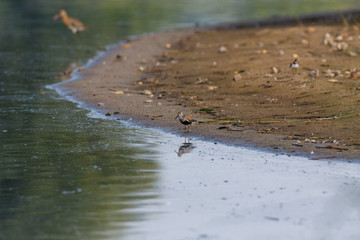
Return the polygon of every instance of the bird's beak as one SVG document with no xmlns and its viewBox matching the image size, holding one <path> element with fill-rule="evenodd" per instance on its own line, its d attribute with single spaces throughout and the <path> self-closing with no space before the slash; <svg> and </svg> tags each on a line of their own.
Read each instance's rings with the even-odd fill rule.
<svg viewBox="0 0 360 240">
<path fill-rule="evenodd" d="M 56 14 L 53 18 L 53 21 L 56 21 L 60 16 L 60 14 Z"/>
<path fill-rule="evenodd" d="M 176 119 L 180 116 L 178 114 L 174 119 Z"/>
</svg>

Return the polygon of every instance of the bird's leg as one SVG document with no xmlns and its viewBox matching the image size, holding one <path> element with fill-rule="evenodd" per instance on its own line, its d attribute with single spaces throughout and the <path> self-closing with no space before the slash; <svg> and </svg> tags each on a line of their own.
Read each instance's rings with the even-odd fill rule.
<svg viewBox="0 0 360 240">
<path fill-rule="evenodd" d="M 76 35 L 75 33 L 72 41 L 71 49 L 75 59 L 77 59 L 77 57 L 75 49 L 75 45 L 77 40 Z"/>
<path fill-rule="evenodd" d="M 74 49 L 75 43 L 75 35 L 74 37 L 71 44 L 71 50 L 74 55 L 75 52 L 75 47 Z"/>
<path fill-rule="evenodd" d="M 74 35 L 73 42 L 73 44 L 75 44 L 77 39 L 76 36 L 76 34 L 72 34 Z"/>
<path fill-rule="evenodd" d="M 72 42 L 72 46 L 74 47 L 76 42 L 76 34 L 74 34 Z"/>
</svg>

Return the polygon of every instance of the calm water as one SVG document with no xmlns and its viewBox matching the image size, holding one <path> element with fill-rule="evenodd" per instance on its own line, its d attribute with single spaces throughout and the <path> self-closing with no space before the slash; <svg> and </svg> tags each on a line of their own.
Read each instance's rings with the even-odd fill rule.
<svg viewBox="0 0 360 240">
<path fill-rule="evenodd" d="M 157 193 L 156 186 L 159 181 L 158 173 L 161 169 L 161 158 L 158 146 L 156 133 L 149 130 L 134 128 L 118 122 L 89 117 L 88 111 L 77 107 L 77 105 L 63 99 L 53 91 L 46 88 L 47 85 L 58 82 L 62 71 L 72 63 L 84 63 L 107 45 L 115 43 L 128 36 L 178 27 L 192 26 L 196 23 L 207 24 L 261 18 L 280 15 L 295 15 L 323 10 L 346 9 L 357 5 L 357 0 L 328 1 L 300 0 L 296 1 L 256 0 L 223 0 L 136 0 L 132 1 L 118 0 L 74 0 L 70 1 L 48 0 L 0 0 L 0 178 L 0 239 L 105 239 L 109 232 L 116 229 L 120 240 L 130 224 L 146 220 L 146 214 L 127 210 L 135 209 L 140 205 L 156 205 Z M 62 8 L 67 9 L 70 15 L 75 16 L 87 24 L 91 30 L 78 35 L 76 43 L 72 48 L 73 35 L 59 22 L 52 22 L 52 16 Z"/>
</svg>

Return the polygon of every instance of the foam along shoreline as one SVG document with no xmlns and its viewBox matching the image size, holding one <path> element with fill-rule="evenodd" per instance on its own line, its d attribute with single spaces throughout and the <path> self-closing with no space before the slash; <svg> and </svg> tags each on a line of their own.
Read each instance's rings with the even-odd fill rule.
<svg viewBox="0 0 360 240">
<path fill-rule="evenodd" d="M 174 119 L 178 112 L 183 111 L 191 114 L 198 119 L 209 118 L 198 110 L 204 108 L 221 110 L 219 119 L 233 117 L 222 113 L 240 111 L 226 106 L 231 102 L 241 101 L 238 105 L 247 101 L 233 98 L 234 94 L 222 95 L 221 90 L 225 88 L 220 86 L 216 91 L 208 92 L 196 87 L 209 86 L 200 84 L 193 87 L 189 82 L 205 72 L 191 69 L 192 66 L 199 65 L 198 69 L 210 69 L 211 75 L 208 79 L 215 79 L 221 69 L 219 63 L 223 61 L 223 55 L 216 55 L 219 43 L 213 40 L 220 38 L 223 43 L 230 46 L 235 44 L 229 40 L 244 38 L 244 34 L 256 44 L 265 35 L 277 34 L 281 32 L 290 36 L 307 32 L 307 26 L 282 27 L 254 28 L 229 30 L 212 28 L 196 29 L 183 29 L 151 34 L 132 39 L 123 44 L 113 48 L 97 60 L 97 64 L 93 64 L 81 71 L 76 81 L 67 81 L 56 85 L 56 88 L 64 89 L 71 98 L 86 102 L 91 107 L 99 109 L 101 113 L 111 115 L 123 120 L 133 119 L 140 125 L 159 128 L 183 135 L 182 128 Z M 268 121 L 264 127 L 260 125 L 246 125 L 240 126 L 239 131 L 218 131 L 224 125 L 218 124 L 216 117 L 214 122 L 194 126 L 190 135 L 240 146 L 257 147 L 275 152 L 309 155 L 313 154 L 314 158 L 322 157 L 335 158 L 360 158 L 356 140 L 352 144 L 342 145 L 341 135 L 329 138 L 326 134 L 313 136 L 322 140 L 323 144 L 303 141 L 314 133 L 319 126 L 312 126 L 303 120 L 301 130 L 288 133 L 279 126 Z M 211 69 L 201 56 L 201 50 L 205 55 L 215 49 L 215 54 L 210 57 L 218 63 L 216 69 Z M 319 37 L 322 31 L 341 31 L 343 26 L 324 26 L 325 30 L 321 26 L 315 25 L 316 32 L 312 35 Z M 258 69 L 259 75 L 251 80 L 255 84 L 262 83 L 269 80 L 262 78 L 265 74 L 263 69 Z M 301 75 L 295 79 L 295 85 L 308 84 L 300 79 L 306 77 L 306 71 L 302 70 Z M 314 59 L 306 58 L 306 51 L 300 61 L 302 65 L 306 64 L 310 65 L 314 64 Z M 234 61 L 245 62 L 236 55 L 232 57 L 229 53 L 227 61 L 234 65 Z M 257 93 L 272 100 L 279 98 L 269 96 L 269 91 Z M 336 129 L 331 126 L 332 122 L 324 122 L 322 129 Z M 266 64 L 273 64 L 273 59 L 266 61 L 266 55 L 259 59 Z M 248 105 L 239 108 L 244 108 L 251 112 L 257 109 Z M 279 61 L 287 65 L 291 55 Z M 285 85 L 275 81 L 271 86 L 278 84 L 276 91 Z M 301 52 L 304 48 L 298 49 L 293 46 L 292 52 Z M 214 94 L 215 101 L 207 101 L 206 97 L 210 97 Z M 231 83 L 227 88 L 232 89 L 240 88 Z M 330 139 L 336 141 L 341 145 L 334 145 L 330 143 Z M 150 90 L 152 96 L 144 94 L 144 90 Z M 225 74 L 234 71 L 233 69 L 224 69 Z M 257 48 L 255 46 L 246 46 L 245 50 Z M 260 115 L 253 120 L 255 122 L 262 119 Z M 271 37 L 267 36 L 266 41 L 274 41 Z M 221 78 L 232 78 L 232 74 Z M 319 87 L 304 89 L 311 91 Z M 193 52 L 198 56 L 188 56 Z M 229 130 L 229 126 L 225 125 L 225 129 Z M 255 71 L 248 68 L 247 72 Z M 290 89 L 284 88 L 283 93 Z M 307 117 L 299 114 L 302 119 Z M 275 110 L 277 105 L 272 105 Z M 234 121 L 240 120 L 241 116 Z M 329 65 L 334 65 L 331 61 Z M 190 100 L 194 96 L 194 101 Z M 262 112 L 253 112 L 257 114 Z"/>
</svg>

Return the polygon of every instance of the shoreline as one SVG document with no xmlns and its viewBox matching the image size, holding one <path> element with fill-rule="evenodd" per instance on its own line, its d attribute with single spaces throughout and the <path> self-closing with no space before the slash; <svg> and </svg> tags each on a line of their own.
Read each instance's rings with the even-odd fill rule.
<svg viewBox="0 0 360 240">
<path fill-rule="evenodd" d="M 181 84 L 168 81 L 174 78 L 174 71 L 185 71 L 188 65 L 180 66 L 181 61 L 186 58 L 185 54 L 191 53 L 194 49 L 187 49 L 189 43 L 199 36 L 204 35 L 210 39 L 214 38 L 217 31 L 231 35 L 235 32 L 243 31 L 258 32 L 265 31 L 279 31 L 276 27 L 263 27 L 235 30 L 224 28 L 219 29 L 206 27 L 199 29 L 180 29 L 141 36 L 112 49 L 101 57 L 97 64 L 83 70 L 78 74 L 82 75 L 76 81 L 60 83 L 60 87 L 64 89 L 75 99 L 85 102 L 91 107 L 99 109 L 102 114 L 106 114 L 121 120 L 127 120 L 131 119 L 143 126 L 162 129 L 183 136 L 183 127 L 174 118 L 179 111 L 183 111 L 199 120 L 211 119 L 216 121 L 193 125 L 189 136 L 232 145 L 258 149 L 280 154 L 286 154 L 306 156 L 313 160 L 322 159 L 359 159 L 360 155 L 357 145 L 342 145 L 342 139 L 332 139 L 339 143 L 305 141 L 308 135 L 295 135 L 281 134 L 282 126 L 272 126 L 271 121 L 255 124 L 243 124 L 244 120 L 237 118 L 229 118 L 229 114 L 222 114 L 226 110 L 224 106 L 214 106 L 214 103 L 198 103 L 207 102 L 201 98 L 214 91 L 204 91 L 203 86 L 208 87 L 213 85 L 199 84 L 190 88 L 202 87 L 196 91 L 196 100 L 185 94 Z M 182 84 L 190 85 L 186 78 L 189 73 L 183 73 Z M 212 109 L 216 111 L 203 112 L 198 110 L 205 108 Z M 304 32 L 308 26 L 289 27 L 291 28 L 299 28 Z M 197 78 L 194 73 L 190 78 L 195 82 Z M 219 71 L 220 66 L 216 66 L 216 70 L 210 67 L 211 71 Z M 232 120 L 220 124 L 221 119 Z M 235 88 L 234 83 L 230 82 L 230 88 Z M 210 46 L 216 51 L 219 46 Z M 226 78 L 232 78 L 233 74 L 229 74 Z M 233 101 L 232 96 L 231 99 L 224 102 Z M 287 29 L 288 27 L 281 27 L 281 29 Z M 336 24 L 336 28 L 342 27 Z M 150 94 L 143 90 L 149 90 Z M 221 99 L 217 95 L 215 99 Z M 205 60 L 200 58 L 199 62 Z"/>
</svg>

